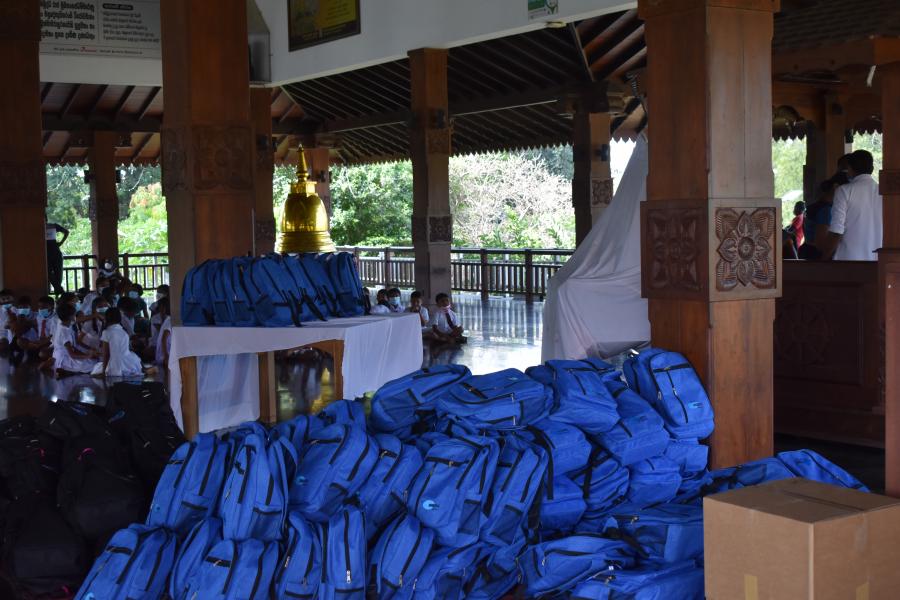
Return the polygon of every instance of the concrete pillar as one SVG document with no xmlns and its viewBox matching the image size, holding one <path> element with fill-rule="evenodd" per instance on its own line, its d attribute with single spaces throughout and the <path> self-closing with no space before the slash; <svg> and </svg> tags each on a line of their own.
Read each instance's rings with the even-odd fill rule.
<svg viewBox="0 0 900 600">
<path fill-rule="evenodd" d="M 119 218 L 119 205 L 117 191 L 115 155 L 116 133 L 109 131 L 95 131 L 93 135 L 93 142 L 89 150 L 90 196 L 90 214 L 92 237 L 92 252 L 100 262 L 107 257 L 117 260 L 119 252 L 117 227 Z"/>
<path fill-rule="evenodd" d="M 573 161 L 574 165 L 573 188 L 573 205 L 575 210 L 576 230 L 576 244 L 580 244 L 589 233 L 593 224 L 612 200 L 613 188 L 610 166 L 610 115 L 606 112 L 590 112 L 586 110 L 579 110 L 574 114 L 573 131 Z"/>
</svg>

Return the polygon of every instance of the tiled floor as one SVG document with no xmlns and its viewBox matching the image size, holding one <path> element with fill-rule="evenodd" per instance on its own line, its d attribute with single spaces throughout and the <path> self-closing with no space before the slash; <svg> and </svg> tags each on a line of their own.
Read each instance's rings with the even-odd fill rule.
<svg viewBox="0 0 900 600">
<path fill-rule="evenodd" d="M 540 363 L 543 303 L 528 305 L 521 299 L 495 298 L 484 304 L 477 295 L 455 295 L 454 307 L 467 331 L 468 343 L 458 347 L 425 348 L 422 365 L 447 364 L 466 364 L 476 375 L 513 367 L 523 369 Z M 0 358 L 0 418 L 29 413 L 38 414 L 48 401 L 69 400 L 104 403 L 108 383 L 85 376 L 72 377 L 59 381 L 39 372 L 31 365 L 13 367 Z M 279 417 L 284 418 L 303 412 L 316 412 L 332 400 L 330 359 L 310 352 L 281 357 L 277 365 L 279 404 Z M 884 489 L 884 453 L 880 450 L 778 435 L 776 442 L 776 450 L 812 448 L 845 468 L 876 490 Z"/>
</svg>

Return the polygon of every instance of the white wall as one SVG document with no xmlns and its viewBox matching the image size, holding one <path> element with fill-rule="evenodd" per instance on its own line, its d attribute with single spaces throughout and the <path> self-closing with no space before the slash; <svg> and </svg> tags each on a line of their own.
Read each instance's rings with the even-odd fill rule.
<svg viewBox="0 0 900 600">
<path fill-rule="evenodd" d="M 361 0 L 362 34 L 293 52 L 288 52 L 287 17 L 287 2 L 283 0 L 256 0 L 271 32 L 272 78 L 274 84 L 282 84 L 355 69 L 404 57 L 409 50 L 424 47 L 447 48 L 492 38 L 505 36 L 543 27 L 543 21 L 554 20 L 572 21 L 635 7 L 637 1 L 611 0 L 559 0 L 559 15 L 529 22 L 527 11 L 527 0 Z"/>
<path fill-rule="evenodd" d="M 162 67 L 160 59 L 138 59 L 130 58 L 40 54 L 40 79 L 45 82 L 68 83 L 123 85 L 162 86 Z"/>
</svg>

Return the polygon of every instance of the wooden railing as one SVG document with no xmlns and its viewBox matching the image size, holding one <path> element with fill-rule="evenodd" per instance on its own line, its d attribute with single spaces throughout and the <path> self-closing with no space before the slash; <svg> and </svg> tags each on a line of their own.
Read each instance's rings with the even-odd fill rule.
<svg viewBox="0 0 900 600">
<path fill-rule="evenodd" d="M 140 253 L 136 254 L 119 254 L 118 264 L 119 272 L 133 282 L 139 283 L 145 290 L 152 290 L 160 285 L 169 283 L 169 262 L 167 253 Z M 82 255 L 78 256 L 64 256 L 63 263 L 63 287 L 69 291 L 74 291 L 82 287 L 94 288 L 94 278 L 96 277 L 97 259 L 94 255 Z"/>
<path fill-rule="evenodd" d="M 543 299 L 547 292 L 549 280 L 570 257 L 573 250 L 521 249 L 499 249 L 454 247 L 451 251 L 451 283 L 453 290 L 479 292 L 485 300 L 491 294 L 523 295 L 527 301 L 532 301 L 535 297 Z M 361 279 L 367 286 L 412 288 L 414 284 L 414 253 L 412 247 L 342 247 L 338 250 L 352 252 L 357 258 Z"/>
</svg>

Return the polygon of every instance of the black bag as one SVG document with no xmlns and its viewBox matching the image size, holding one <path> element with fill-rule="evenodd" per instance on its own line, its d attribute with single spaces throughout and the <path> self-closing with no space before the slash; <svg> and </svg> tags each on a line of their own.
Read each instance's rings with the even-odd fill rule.
<svg viewBox="0 0 900 600">
<path fill-rule="evenodd" d="M 130 454 L 138 475 L 141 479 L 150 494 L 154 491 L 163 471 L 175 450 L 186 441 L 180 431 L 175 435 L 167 434 L 155 427 L 140 427 L 131 430 L 130 439 Z"/>
<path fill-rule="evenodd" d="M 59 477 L 60 445 L 59 441 L 41 432 L 24 428 L 5 429 L 15 434 L 4 436 L 0 433 L 0 475 L 3 481 L 2 490 L 10 500 L 23 499 L 33 499 L 37 497 L 54 498 Z"/>
<path fill-rule="evenodd" d="M 142 522 L 146 515 L 147 496 L 142 483 L 133 474 L 121 472 L 104 457 L 94 453 L 84 453 L 68 467 L 64 471 L 60 479 L 57 498 L 62 513 L 74 529 L 90 541 L 99 539 L 134 522 Z"/>
<path fill-rule="evenodd" d="M 55 402 L 49 404 L 37 421 L 40 430 L 60 440 L 66 440 L 90 434 L 101 434 L 110 431 L 104 408 L 91 404 L 76 402 Z"/>
<path fill-rule="evenodd" d="M 77 588 L 89 568 L 93 558 L 81 537 L 76 534 L 56 508 L 47 502 L 20 501 L 11 506 L 4 532 L 3 554 L 6 570 L 19 586 L 34 594 L 70 593 Z"/>
</svg>

